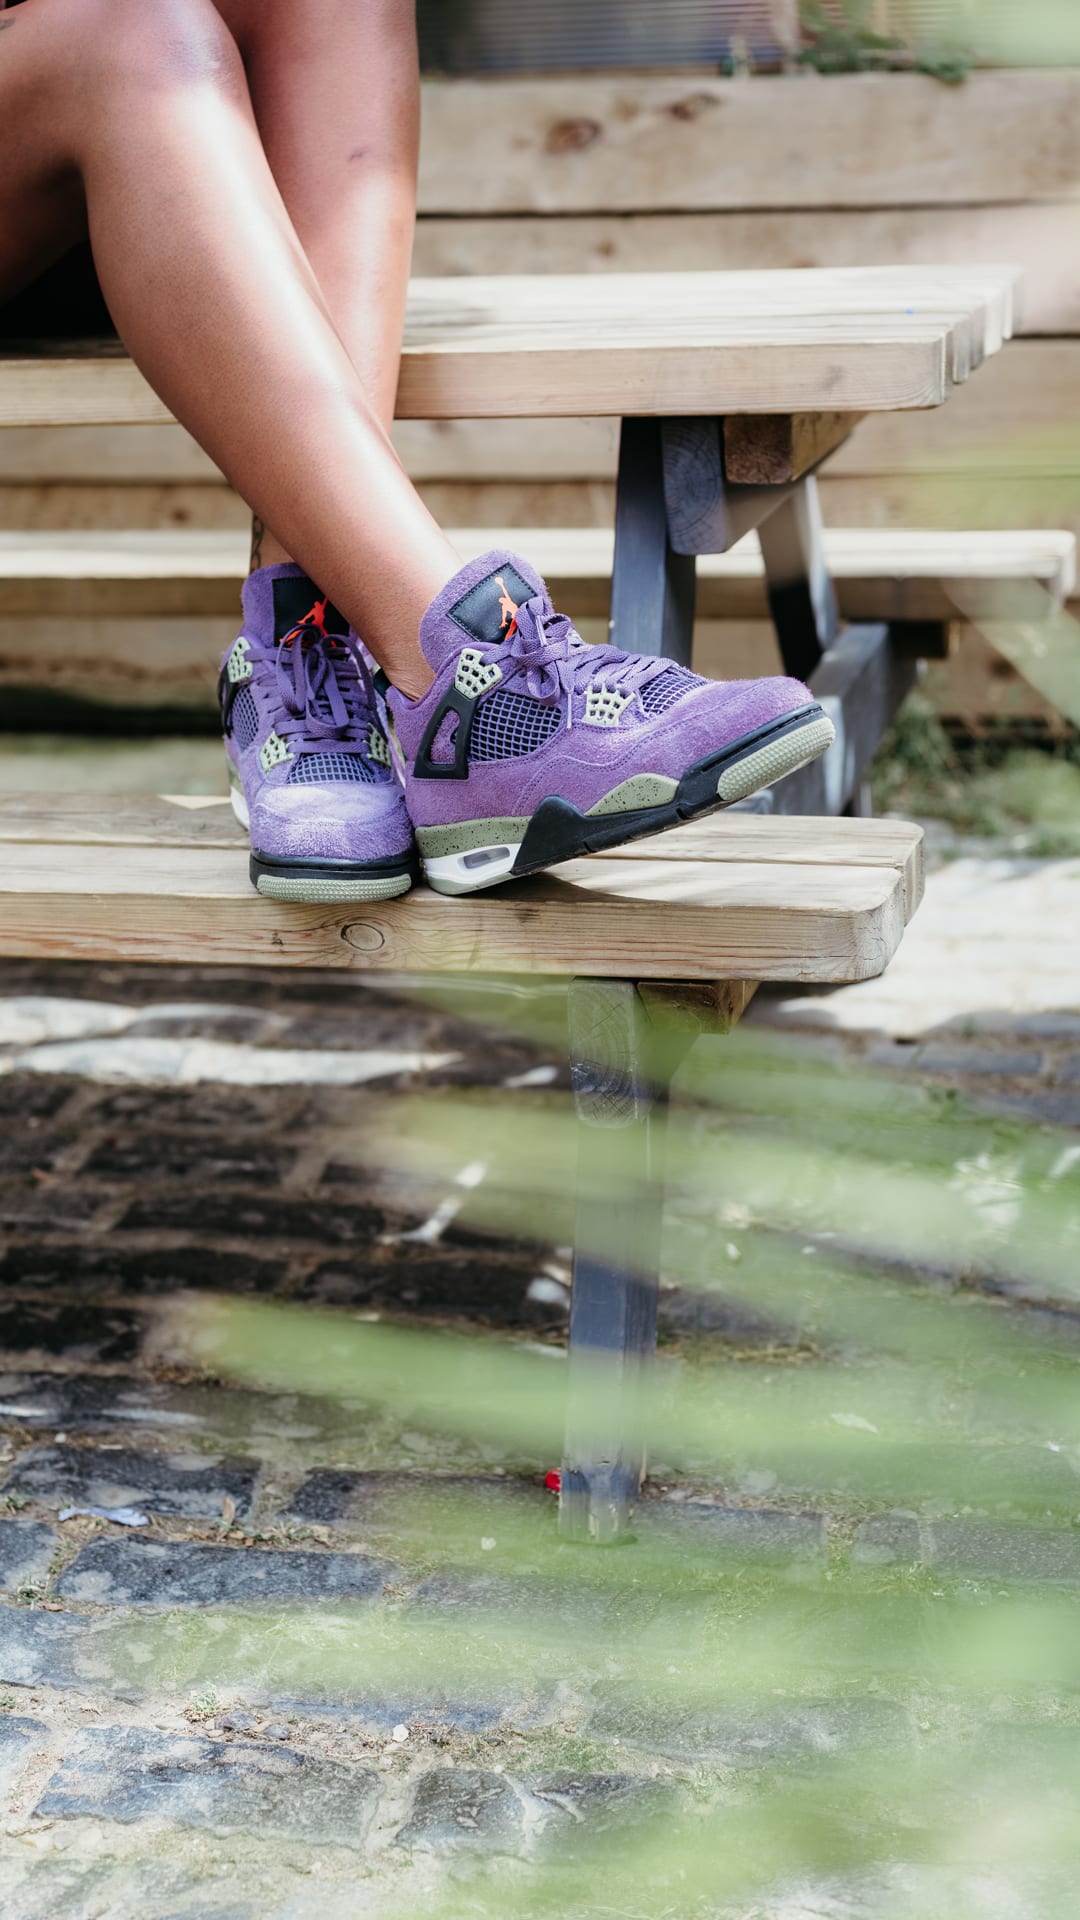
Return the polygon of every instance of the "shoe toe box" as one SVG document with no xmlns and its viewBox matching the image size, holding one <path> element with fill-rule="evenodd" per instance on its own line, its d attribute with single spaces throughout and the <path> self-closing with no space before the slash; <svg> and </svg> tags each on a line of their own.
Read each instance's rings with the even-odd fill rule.
<svg viewBox="0 0 1080 1920">
<path fill-rule="evenodd" d="M 400 788 L 390 781 L 362 785 L 349 783 L 265 788 L 251 809 L 250 833 L 252 849 L 262 855 L 329 860 L 382 861 L 407 852 L 412 844 L 412 827 Z"/>
</svg>

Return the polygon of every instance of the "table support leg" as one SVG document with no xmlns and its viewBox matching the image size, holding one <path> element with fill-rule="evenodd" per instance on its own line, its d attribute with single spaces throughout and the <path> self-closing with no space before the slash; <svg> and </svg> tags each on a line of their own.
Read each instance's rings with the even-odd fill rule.
<svg viewBox="0 0 1080 1920">
<path fill-rule="evenodd" d="M 567 1434 L 560 1497 L 560 1531 L 569 1538 L 610 1544 L 626 1534 L 645 1464 L 645 1395 L 655 1350 L 663 1187 L 663 1141 L 669 1082 L 680 1048 L 658 1050 L 642 999 L 632 981 L 579 979 L 570 983 L 569 1014 L 572 1074 L 578 1121 L 578 1189 L 570 1339 Z"/>
<path fill-rule="evenodd" d="M 825 559 L 820 505 L 816 483 L 812 475 L 799 483 L 776 511 L 761 523 L 758 531 L 767 580 L 769 601 L 786 673 L 807 680 L 837 636 L 839 626 L 835 594 Z"/>
<path fill-rule="evenodd" d="M 661 421 L 649 418 L 627 418 L 622 421 L 616 500 L 615 543 L 610 614 L 611 642 L 627 651 L 663 655 L 688 666 L 691 660 L 696 582 L 694 556 L 675 553 L 670 544 L 664 494 Z"/>
</svg>

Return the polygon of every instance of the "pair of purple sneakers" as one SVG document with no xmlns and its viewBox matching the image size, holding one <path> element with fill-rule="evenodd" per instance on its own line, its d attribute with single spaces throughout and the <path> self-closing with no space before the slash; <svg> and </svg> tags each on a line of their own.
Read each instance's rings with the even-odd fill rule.
<svg viewBox="0 0 1080 1920">
<path fill-rule="evenodd" d="M 445 894 L 467 893 L 654 832 L 747 797 L 819 756 L 834 740 L 833 725 L 802 683 L 785 677 L 715 683 L 662 658 L 588 645 L 553 607 L 543 582 L 521 557 L 492 551 L 464 567 L 432 602 L 421 624 L 420 643 L 435 680 L 416 702 L 384 684 L 348 624 L 295 565 L 267 567 L 250 576 L 243 591 L 244 630 L 224 659 L 219 683 L 235 812 L 251 834 L 251 878 L 262 895 L 292 901 L 370 901 L 406 892 L 421 866 L 428 885 Z"/>
</svg>

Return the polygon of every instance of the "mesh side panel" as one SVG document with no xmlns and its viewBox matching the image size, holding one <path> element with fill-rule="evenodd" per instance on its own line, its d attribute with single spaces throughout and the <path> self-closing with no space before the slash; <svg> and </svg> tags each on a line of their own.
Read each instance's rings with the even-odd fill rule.
<svg viewBox="0 0 1080 1920">
<path fill-rule="evenodd" d="M 231 721 L 233 736 L 241 751 L 246 750 L 259 732 L 259 715 L 254 698 L 249 688 L 243 686 L 237 694 L 231 709 Z"/>
<path fill-rule="evenodd" d="M 641 702 L 646 711 L 654 717 L 662 714 L 690 688 L 697 677 L 688 670 L 678 665 L 673 665 L 663 673 L 647 684 L 640 692 Z"/>
<path fill-rule="evenodd" d="M 470 761 L 487 761 L 514 758 L 535 751 L 554 735 L 562 725 L 562 715 L 558 707 L 537 701 L 527 696 L 497 690 L 482 700 L 475 710 L 469 746 Z"/>
<path fill-rule="evenodd" d="M 460 717 L 454 712 L 447 712 L 441 721 L 430 751 L 430 760 L 436 764 L 448 764 L 454 760 L 454 742 Z"/>
<path fill-rule="evenodd" d="M 357 753 L 326 751 L 305 753 L 299 756 L 288 777 L 288 784 L 323 784 L 337 782 L 374 783 L 378 777 Z"/>
</svg>

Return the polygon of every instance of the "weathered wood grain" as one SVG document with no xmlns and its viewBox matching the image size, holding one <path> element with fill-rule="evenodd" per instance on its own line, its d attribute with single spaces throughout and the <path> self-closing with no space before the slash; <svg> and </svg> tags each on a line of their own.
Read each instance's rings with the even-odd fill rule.
<svg viewBox="0 0 1080 1920">
<path fill-rule="evenodd" d="M 672 212 L 688 210 L 962 206 L 1040 200 L 1075 201 L 1080 195 L 1080 78 L 1075 72 L 975 72 L 957 89 L 920 75 L 781 76 L 747 83 L 700 76 L 591 75 L 430 83 L 424 91 L 419 204 L 427 214 Z M 476 128 L 498 125 L 498 165 Z"/>
<path fill-rule="evenodd" d="M 792 481 L 803 476 L 850 437 L 862 416 L 836 413 L 815 414 L 735 416 L 723 423 L 724 467 L 727 480 L 733 484 L 774 485 Z"/>
<path fill-rule="evenodd" d="M 0 951 L 3 955 L 466 972 L 578 973 L 585 953 L 591 969 L 606 977 L 828 981 L 868 978 L 883 970 L 902 937 L 905 883 L 895 869 L 598 858 L 570 863 L 560 873 L 451 902 L 420 887 L 397 902 L 343 909 L 266 903 L 250 888 L 243 851 L 149 846 L 86 846 L 11 841 L 0 869 Z"/>
<path fill-rule="evenodd" d="M 890 269 L 768 274 L 533 276 L 414 281 L 411 289 L 397 406 L 402 418 L 509 417 L 651 413 L 862 411 L 935 405 L 1009 334 L 1018 272 L 1010 268 L 975 265 L 956 269 Z M 122 355 L 0 359 L 0 423 L 11 426 L 156 422 L 169 416 Z"/>
<path fill-rule="evenodd" d="M 697 213 L 598 213 L 594 215 L 535 215 L 529 218 L 465 217 L 420 219 L 416 236 L 413 271 L 422 276 L 535 272 L 679 272 L 691 269 L 787 269 L 1010 260 L 1024 269 L 1024 294 L 1015 331 L 1040 336 L 1080 332 L 1080 203 L 1006 205 L 821 207 Z M 1024 138 L 1029 129 L 1009 122 L 1009 138 Z"/>
<path fill-rule="evenodd" d="M 947 406 L 924 412 L 864 416 L 857 430 L 830 454 L 827 475 L 891 475 L 905 470 L 987 474 L 1071 475 L 1080 470 L 1073 420 L 1080 417 L 1080 350 L 1071 340 L 1022 340 L 987 362 L 969 384 L 954 391 Z M 238 527 L 245 516 L 209 463 L 175 424 L 162 427 L 15 429 L 0 430 L 0 487 L 48 487 L 28 507 L 40 526 L 94 524 L 76 507 L 76 483 L 94 488 L 87 495 L 96 523 L 129 526 L 182 521 L 198 524 L 200 512 L 220 519 L 226 499 Z M 421 483 L 448 481 L 458 486 L 485 481 L 521 484 L 522 427 L 517 420 L 398 421 L 394 439 L 410 473 Z M 617 458 L 617 419 L 599 417 L 579 420 L 533 420 L 528 427 L 529 482 L 611 481 Z M 13 494 L 1 500 L 4 526 L 15 527 L 19 500 Z M 785 416 L 765 416 L 760 430 L 786 435 Z M 192 482 L 199 473 L 208 484 L 202 490 Z M 20 524 L 35 524 L 26 512 Z M 728 427 L 741 433 L 741 420 Z"/>
<path fill-rule="evenodd" d="M 916 899 L 922 883 L 923 831 L 913 823 L 891 820 L 860 821 L 846 818 L 776 819 L 719 812 L 633 846 L 605 854 L 604 860 L 626 858 L 674 861 L 883 868 L 903 873 L 909 894 Z M 245 850 L 247 835 L 237 823 L 227 797 L 130 795 L 95 796 L 92 803 L 80 795 L 0 794 L 0 844 L 26 842 L 42 845 Z"/>
</svg>

